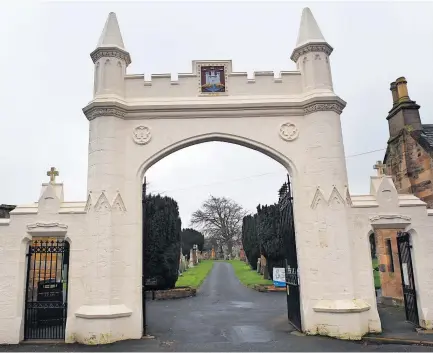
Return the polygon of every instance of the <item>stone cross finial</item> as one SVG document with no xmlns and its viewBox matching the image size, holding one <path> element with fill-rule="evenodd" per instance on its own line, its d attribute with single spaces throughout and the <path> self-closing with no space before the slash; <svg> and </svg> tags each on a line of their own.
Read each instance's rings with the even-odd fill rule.
<svg viewBox="0 0 433 353">
<path fill-rule="evenodd" d="M 53 184 L 55 183 L 55 180 L 56 176 L 59 176 L 59 172 L 57 171 L 55 167 L 51 167 L 50 171 L 47 171 L 47 176 L 51 177 L 50 178 L 50 183 Z"/>
<path fill-rule="evenodd" d="M 381 162 L 382 161 L 377 161 L 375 165 L 373 167 L 376 171 L 377 169 L 377 176 L 383 176 L 385 175 L 385 171 L 386 165 Z"/>
</svg>

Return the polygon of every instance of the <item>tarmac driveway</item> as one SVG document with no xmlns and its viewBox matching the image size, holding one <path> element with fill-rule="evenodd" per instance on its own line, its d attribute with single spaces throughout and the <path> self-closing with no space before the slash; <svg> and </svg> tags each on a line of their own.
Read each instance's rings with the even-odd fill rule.
<svg viewBox="0 0 433 353">
<path fill-rule="evenodd" d="M 433 352 L 433 347 L 394 345 L 368 345 L 358 342 L 343 341 L 324 337 L 299 335 L 289 324 L 287 318 L 285 293 L 262 293 L 246 288 L 238 281 L 230 264 L 222 262 L 215 262 L 214 267 L 195 297 L 175 300 L 159 301 L 147 301 L 147 314 L 148 334 L 155 336 L 155 339 L 130 340 L 103 346 L 87 346 L 75 344 L 71 345 L 61 344 L 56 345 L 24 344 L 16 346 L 0 346 L 0 351 L 143 351 L 262 351 L 428 351 Z"/>
</svg>

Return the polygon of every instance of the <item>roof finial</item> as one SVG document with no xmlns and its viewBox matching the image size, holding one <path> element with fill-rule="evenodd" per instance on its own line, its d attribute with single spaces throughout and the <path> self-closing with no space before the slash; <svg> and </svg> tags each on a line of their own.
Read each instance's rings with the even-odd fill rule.
<svg viewBox="0 0 433 353">
<path fill-rule="evenodd" d="M 121 49 L 125 49 L 122 37 L 117 19 L 115 12 L 110 12 L 107 19 L 103 30 L 99 40 L 97 47 L 111 47 L 115 46 Z"/>
<path fill-rule="evenodd" d="M 379 161 L 375 162 L 377 163 L 372 167 L 376 170 L 377 170 L 377 175 L 378 177 L 382 177 L 385 176 L 385 171 L 386 165 L 382 163 L 383 162 L 379 160 Z"/>
</svg>

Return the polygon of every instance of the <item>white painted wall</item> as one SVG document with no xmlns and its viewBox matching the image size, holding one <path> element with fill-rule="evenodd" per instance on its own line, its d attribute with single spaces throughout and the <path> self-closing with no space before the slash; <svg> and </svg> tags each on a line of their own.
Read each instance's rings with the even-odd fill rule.
<svg viewBox="0 0 433 353">
<path fill-rule="evenodd" d="M 415 284 L 417 293 L 417 300 L 420 326 L 427 329 L 433 329 L 433 267 L 431 261 L 433 257 L 433 239 L 431 235 L 433 230 L 433 212 L 427 209 L 425 203 L 413 195 L 403 194 L 399 196 L 391 177 L 371 177 L 371 195 L 365 196 L 353 196 L 353 234 L 354 244 L 357 249 L 356 257 L 358 280 L 358 291 L 361 295 L 369 291 L 368 284 L 370 283 L 371 269 L 366 267 L 368 258 L 367 254 L 370 250 L 368 246 L 368 234 L 372 229 L 381 228 L 396 228 L 404 229 L 410 233 L 413 246 L 412 253 L 412 260 L 414 267 Z"/>
</svg>

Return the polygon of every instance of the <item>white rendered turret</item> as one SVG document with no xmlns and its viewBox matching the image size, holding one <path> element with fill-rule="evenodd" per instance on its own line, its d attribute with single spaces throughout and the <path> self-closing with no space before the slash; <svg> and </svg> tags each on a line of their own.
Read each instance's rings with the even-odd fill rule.
<svg viewBox="0 0 433 353">
<path fill-rule="evenodd" d="M 130 54 L 125 50 L 123 40 L 115 13 L 110 12 L 96 49 L 91 53 L 91 57 L 95 65 L 94 88 L 94 97 L 110 97 L 114 96 L 122 98 L 124 95 L 124 79 L 126 72 L 126 68 L 131 62 Z"/>
<path fill-rule="evenodd" d="M 290 58 L 297 64 L 297 68 L 301 73 L 303 77 L 304 92 L 318 90 L 333 91 L 331 70 L 329 61 L 329 57 L 333 49 L 325 40 L 311 11 L 308 7 L 303 9 L 298 38 L 296 46 Z"/>
</svg>

